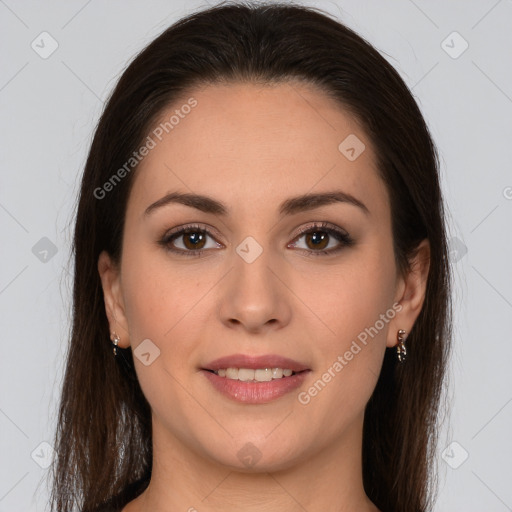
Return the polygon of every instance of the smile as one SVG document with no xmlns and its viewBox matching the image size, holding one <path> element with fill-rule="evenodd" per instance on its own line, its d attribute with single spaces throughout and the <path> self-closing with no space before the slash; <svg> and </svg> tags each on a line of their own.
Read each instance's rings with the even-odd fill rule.
<svg viewBox="0 0 512 512">
<path fill-rule="evenodd" d="M 247 382 L 268 382 L 277 379 L 281 379 L 284 377 L 289 377 L 297 373 L 290 369 L 276 368 L 265 368 L 259 369 L 237 368 L 229 367 L 231 368 L 219 369 L 213 372 L 220 377 L 224 377 L 228 379 L 237 380 Z"/>
</svg>

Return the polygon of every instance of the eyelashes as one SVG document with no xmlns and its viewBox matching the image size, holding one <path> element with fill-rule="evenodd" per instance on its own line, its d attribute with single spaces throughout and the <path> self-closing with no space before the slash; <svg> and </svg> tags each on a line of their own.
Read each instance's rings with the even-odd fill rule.
<svg viewBox="0 0 512 512">
<path fill-rule="evenodd" d="M 315 223 L 314 224 L 299 230 L 299 234 L 294 239 L 294 241 L 299 240 L 305 236 L 307 240 L 310 235 L 312 239 L 317 239 L 312 235 L 317 235 L 321 233 L 327 234 L 328 237 L 337 240 L 339 245 L 333 249 L 332 248 L 327 250 L 323 249 L 318 250 L 304 249 L 300 249 L 310 252 L 312 256 L 321 255 L 327 255 L 337 253 L 345 247 L 349 247 L 353 245 L 354 241 L 347 232 L 327 222 L 319 223 Z M 325 239 L 325 235 L 318 240 L 321 244 Z M 293 246 L 296 244 L 290 244 Z"/>
<path fill-rule="evenodd" d="M 337 253 L 347 247 L 351 247 L 354 243 L 352 237 L 344 230 L 334 225 L 327 222 L 316 223 L 300 229 L 298 233 L 293 240 L 287 247 L 295 247 L 298 241 L 305 237 L 307 244 L 311 242 L 318 247 L 317 249 L 301 248 L 297 249 L 312 256 L 327 255 L 331 255 Z M 221 248 L 223 245 L 215 241 L 212 247 L 204 247 L 203 242 L 206 242 L 208 238 L 215 239 L 214 234 L 208 229 L 197 224 L 182 227 L 167 233 L 157 243 L 171 253 L 186 257 L 201 256 L 202 253 L 215 248 Z M 337 247 L 325 249 L 323 245 L 326 240 L 331 244 L 333 238 L 337 243 Z M 184 248 L 177 248 L 173 243 L 181 238 L 184 240 L 180 243 Z"/>
<path fill-rule="evenodd" d="M 214 238 L 214 236 L 209 230 L 198 225 L 191 225 L 179 229 L 166 234 L 158 243 L 171 253 L 188 256 L 197 256 L 203 253 L 206 249 L 202 248 L 198 249 L 189 249 L 185 247 L 184 249 L 178 249 L 173 246 L 174 241 L 182 237 L 189 243 L 191 240 L 191 235 L 200 235 L 199 237 L 195 237 L 195 241 L 192 242 L 192 245 L 198 245 L 207 237 Z M 217 247 L 221 247 L 221 244 L 215 242 Z"/>
</svg>

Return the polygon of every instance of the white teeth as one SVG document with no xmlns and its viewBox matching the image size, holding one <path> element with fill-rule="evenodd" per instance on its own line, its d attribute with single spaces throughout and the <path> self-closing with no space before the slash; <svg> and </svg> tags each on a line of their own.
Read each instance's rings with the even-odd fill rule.
<svg viewBox="0 0 512 512">
<path fill-rule="evenodd" d="M 283 369 L 279 368 L 273 368 L 272 370 L 272 374 L 273 378 L 279 379 L 277 378 L 282 378 L 283 374 Z"/>
<path fill-rule="evenodd" d="M 291 376 L 294 372 L 290 369 L 274 368 L 255 369 L 237 368 L 227 368 L 225 369 L 220 369 L 214 372 L 219 376 L 234 380 L 247 381 L 268 382 L 274 379 L 278 379 Z"/>
<path fill-rule="evenodd" d="M 245 369 L 242 368 L 238 369 L 238 380 L 243 381 L 245 381 L 254 380 L 255 376 L 255 370 L 253 369 Z"/>
<path fill-rule="evenodd" d="M 255 370 L 255 375 L 254 379 L 257 381 L 261 382 L 270 381 L 272 380 L 272 369 L 268 368 L 264 368 L 266 369 L 259 369 Z"/>
<path fill-rule="evenodd" d="M 226 371 L 226 378 L 233 379 L 238 379 L 238 369 L 236 368 L 228 368 L 224 371 Z"/>
</svg>

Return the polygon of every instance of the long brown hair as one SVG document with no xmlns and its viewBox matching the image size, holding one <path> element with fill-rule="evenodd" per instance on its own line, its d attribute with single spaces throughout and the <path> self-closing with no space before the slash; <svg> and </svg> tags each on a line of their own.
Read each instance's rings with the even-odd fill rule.
<svg viewBox="0 0 512 512">
<path fill-rule="evenodd" d="M 104 199 L 96 193 L 131 156 L 139 148 L 160 113 L 194 85 L 226 81 L 284 82 L 293 78 L 317 85 L 359 120 L 375 147 L 379 171 L 390 196 L 395 259 L 400 272 L 408 272 L 410 259 L 421 240 L 428 239 L 432 248 L 425 303 L 408 338 L 408 362 L 398 366 L 393 352 L 388 349 L 376 388 L 366 408 L 363 433 L 363 480 L 366 493 L 382 512 L 423 512 L 431 509 L 433 497 L 434 452 L 439 427 L 437 420 L 451 341 L 450 275 L 443 204 L 438 175 L 438 157 L 428 129 L 415 100 L 397 72 L 369 43 L 338 21 L 317 9 L 288 3 L 254 4 L 238 2 L 222 4 L 194 13 L 171 26 L 143 50 L 126 69 L 110 97 L 95 132 L 82 179 L 73 242 L 74 267 L 73 318 L 55 440 L 57 454 L 52 469 L 51 510 L 70 512 L 75 504 L 86 512 L 116 496 L 112 503 L 122 507 L 143 490 L 151 477 L 152 441 L 150 408 L 137 381 L 130 347 L 114 359 L 97 264 L 100 251 L 107 250 L 116 262 L 120 260 L 125 210 L 136 167 L 111 188 Z"/>
</svg>

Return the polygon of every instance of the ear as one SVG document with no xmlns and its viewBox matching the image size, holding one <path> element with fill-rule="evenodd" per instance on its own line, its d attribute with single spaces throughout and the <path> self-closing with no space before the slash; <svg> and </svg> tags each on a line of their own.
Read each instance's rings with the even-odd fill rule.
<svg viewBox="0 0 512 512">
<path fill-rule="evenodd" d="M 102 251 L 98 259 L 98 270 L 101 280 L 103 290 L 106 313 L 109 323 L 111 333 L 115 331 L 120 339 L 118 346 L 122 348 L 127 348 L 130 344 L 128 326 L 125 315 L 125 310 L 120 279 L 120 271 L 118 267 L 112 260 L 110 256 L 106 251 Z"/>
<path fill-rule="evenodd" d="M 418 246 L 416 251 L 410 263 L 410 269 L 407 275 L 399 277 L 397 284 L 395 299 L 395 303 L 399 304 L 401 308 L 390 323 L 390 327 L 388 331 L 387 347 L 392 347 L 398 345 L 397 334 L 399 329 L 406 330 L 406 337 L 410 332 L 422 308 L 425 298 L 427 281 L 430 265 L 430 245 L 428 240 L 424 239 Z"/>
</svg>

